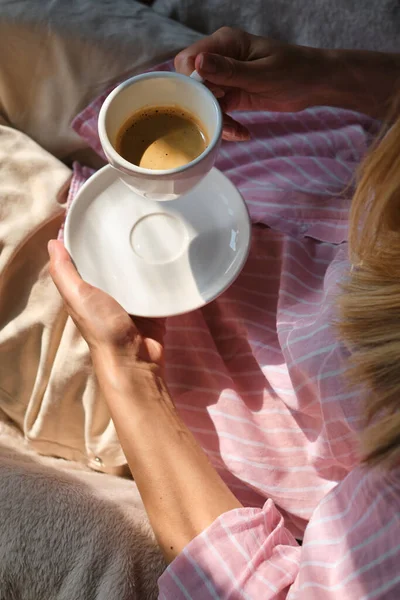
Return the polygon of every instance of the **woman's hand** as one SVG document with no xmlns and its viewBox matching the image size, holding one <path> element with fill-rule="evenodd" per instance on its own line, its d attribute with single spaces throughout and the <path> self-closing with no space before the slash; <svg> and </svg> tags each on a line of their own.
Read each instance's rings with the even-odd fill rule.
<svg viewBox="0 0 400 600">
<path fill-rule="evenodd" d="M 223 136 L 226 140 L 238 141 L 250 138 L 247 129 L 226 114 L 235 110 L 256 110 L 294 112 L 313 106 L 321 105 L 337 107 L 358 111 L 379 119 L 386 118 L 392 102 L 399 89 L 400 67 L 400 54 L 375 52 L 362 50 L 332 50 L 285 44 L 271 39 L 253 35 L 240 30 L 223 27 L 210 36 L 201 40 L 179 53 L 175 59 L 175 67 L 178 72 L 189 75 L 195 68 L 219 100 L 225 116 Z"/>
<path fill-rule="evenodd" d="M 219 99 L 222 110 L 226 113 L 237 110 L 299 111 L 313 104 L 313 94 L 324 79 L 327 58 L 322 50 L 285 44 L 228 27 L 223 27 L 210 36 L 201 40 L 178 54 L 175 59 L 176 71 L 189 75 L 195 68 Z M 241 140 L 249 138 L 247 130 L 231 118 L 225 118 L 223 137 L 228 140 Z"/>
<path fill-rule="evenodd" d="M 105 361 L 111 367 L 113 362 L 119 362 L 121 367 L 136 368 L 161 368 L 163 361 L 163 340 L 165 329 L 165 319 L 150 319 L 138 318 L 132 319 L 116 301 L 104 292 L 83 281 L 77 272 L 68 253 L 61 242 L 51 241 L 49 245 L 50 263 L 50 273 L 64 301 L 66 309 L 89 346 L 95 366 L 99 369 Z"/>
</svg>

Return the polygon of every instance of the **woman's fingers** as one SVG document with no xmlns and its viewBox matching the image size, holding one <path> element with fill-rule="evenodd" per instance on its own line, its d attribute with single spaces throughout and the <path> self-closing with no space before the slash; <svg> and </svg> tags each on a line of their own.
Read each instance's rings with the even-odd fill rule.
<svg viewBox="0 0 400 600">
<path fill-rule="evenodd" d="M 196 58 L 200 53 L 214 53 L 239 59 L 244 58 L 243 54 L 246 49 L 248 34 L 239 30 L 235 30 L 228 27 L 223 27 L 210 36 L 204 38 L 193 44 L 178 54 L 175 59 L 175 68 L 177 72 L 187 75 L 189 75 L 193 72 Z"/>
<path fill-rule="evenodd" d="M 102 356 L 103 350 L 107 348 L 120 358 L 128 357 L 134 367 L 135 360 L 155 363 L 161 366 L 163 357 L 163 339 L 165 331 L 165 319 L 153 319 L 136 318 L 135 323 L 128 314 L 116 300 L 101 290 L 83 281 L 77 272 L 69 255 L 61 242 L 51 240 L 48 245 L 50 260 L 50 274 L 64 301 L 68 312 L 72 318 L 83 337 L 89 345 L 93 354 L 98 349 L 102 350 L 97 356 Z"/>
<path fill-rule="evenodd" d="M 216 86 L 240 88 L 250 92 L 255 85 L 255 78 L 259 77 L 260 70 L 258 61 L 245 61 L 237 60 L 228 56 L 224 56 L 214 53 L 204 52 L 197 55 L 195 61 L 195 70 L 202 76 L 204 80 Z"/>
<path fill-rule="evenodd" d="M 64 302 L 69 313 L 83 336 L 89 344 L 94 346 L 100 343 L 108 343 L 118 346 L 123 345 L 131 337 L 136 329 L 131 319 L 124 309 L 111 296 L 83 281 L 76 270 L 68 253 L 61 242 L 51 240 L 48 245 L 50 260 L 50 274 Z"/>
<path fill-rule="evenodd" d="M 223 99 L 226 93 L 225 90 L 220 87 L 212 85 L 213 84 L 207 84 L 208 89 L 210 90 L 217 99 Z"/>
<path fill-rule="evenodd" d="M 249 132 L 247 128 L 240 123 L 234 120 L 230 115 L 224 114 L 223 117 L 223 132 L 222 136 L 224 140 L 229 141 L 248 141 L 251 137 Z"/>
</svg>

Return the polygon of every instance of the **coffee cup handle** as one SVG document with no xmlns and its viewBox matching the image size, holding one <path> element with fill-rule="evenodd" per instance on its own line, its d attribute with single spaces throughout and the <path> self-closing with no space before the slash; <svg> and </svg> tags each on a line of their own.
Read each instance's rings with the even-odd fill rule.
<svg viewBox="0 0 400 600">
<path fill-rule="evenodd" d="M 195 70 L 191 73 L 190 78 L 191 78 L 201 83 L 204 83 L 204 79 L 200 76 L 196 70 Z"/>
</svg>

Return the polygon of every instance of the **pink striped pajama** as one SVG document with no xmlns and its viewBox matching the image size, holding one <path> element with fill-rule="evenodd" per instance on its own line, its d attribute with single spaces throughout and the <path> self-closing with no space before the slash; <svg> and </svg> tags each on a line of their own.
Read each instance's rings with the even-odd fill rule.
<svg viewBox="0 0 400 600">
<path fill-rule="evenodd" d="M 361 114 L 318 106 L 300 114 L 244 113 L 239 116 L 254 136 L 249 144 L 223 144 L 217 166 L 238 186 L 248 205 L 253 223 L 253 242 L 248 262 L 235 284 L 218 299 L 201 310 L 168 320 L 166 344 L 168 384 L 180 413 L 227 484 L 246 508 L 222 515 L 213 525 L 190 543 L 159 580 L 160 599 L 223 599 L 330 599 L 353 600 L 400 597 L 400 576 L 396 566 L 400 558 L 400 469 L 389 474 L 359 468 L 357 433 L 362 426 L 362 394 L 347 387 L 345 380 L 346 352 L 334 336 L 335 298 L 348 269 L 346 238 L 350 190 L 347 186 L 378 125 Z M 100 153 L 96 119 L 104 95 L 88 107 L 74 120 L 74 129 Z M 76 164 L 70 202 L 89 172 Z M 302 548 L 294 538 L 303 538 Z"/>
</svg>

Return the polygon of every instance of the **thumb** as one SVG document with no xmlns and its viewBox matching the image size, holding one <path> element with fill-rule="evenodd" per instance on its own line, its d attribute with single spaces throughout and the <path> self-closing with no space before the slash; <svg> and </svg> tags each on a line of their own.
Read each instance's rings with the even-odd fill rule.
<svg viewBox="0 0 400 600">
<path fill-rule="evenodd" d="M 62 242 L 55 240 L 51 240 L 48 245 L 50 259 L 49 272 L 62 298 L 71 317 L 77 322 L 78 316 L 83 311 L 83 300 L 92 296 L 95 289 L 88 283 L 82 280 Z"/>
<path fill-rule="evenodd" d="M 256 61 L 249 61 L 245 62 L 236 60 L 232 58 L 210 53 L 201 53 L 196 58 L 195 63 L 195 67 L 198 73 L 206 80 L 211 83 L 222 86 L 235 87 L 245 89 L 254 82 L 254 72 L 257 68 Z"/>
</svg>

